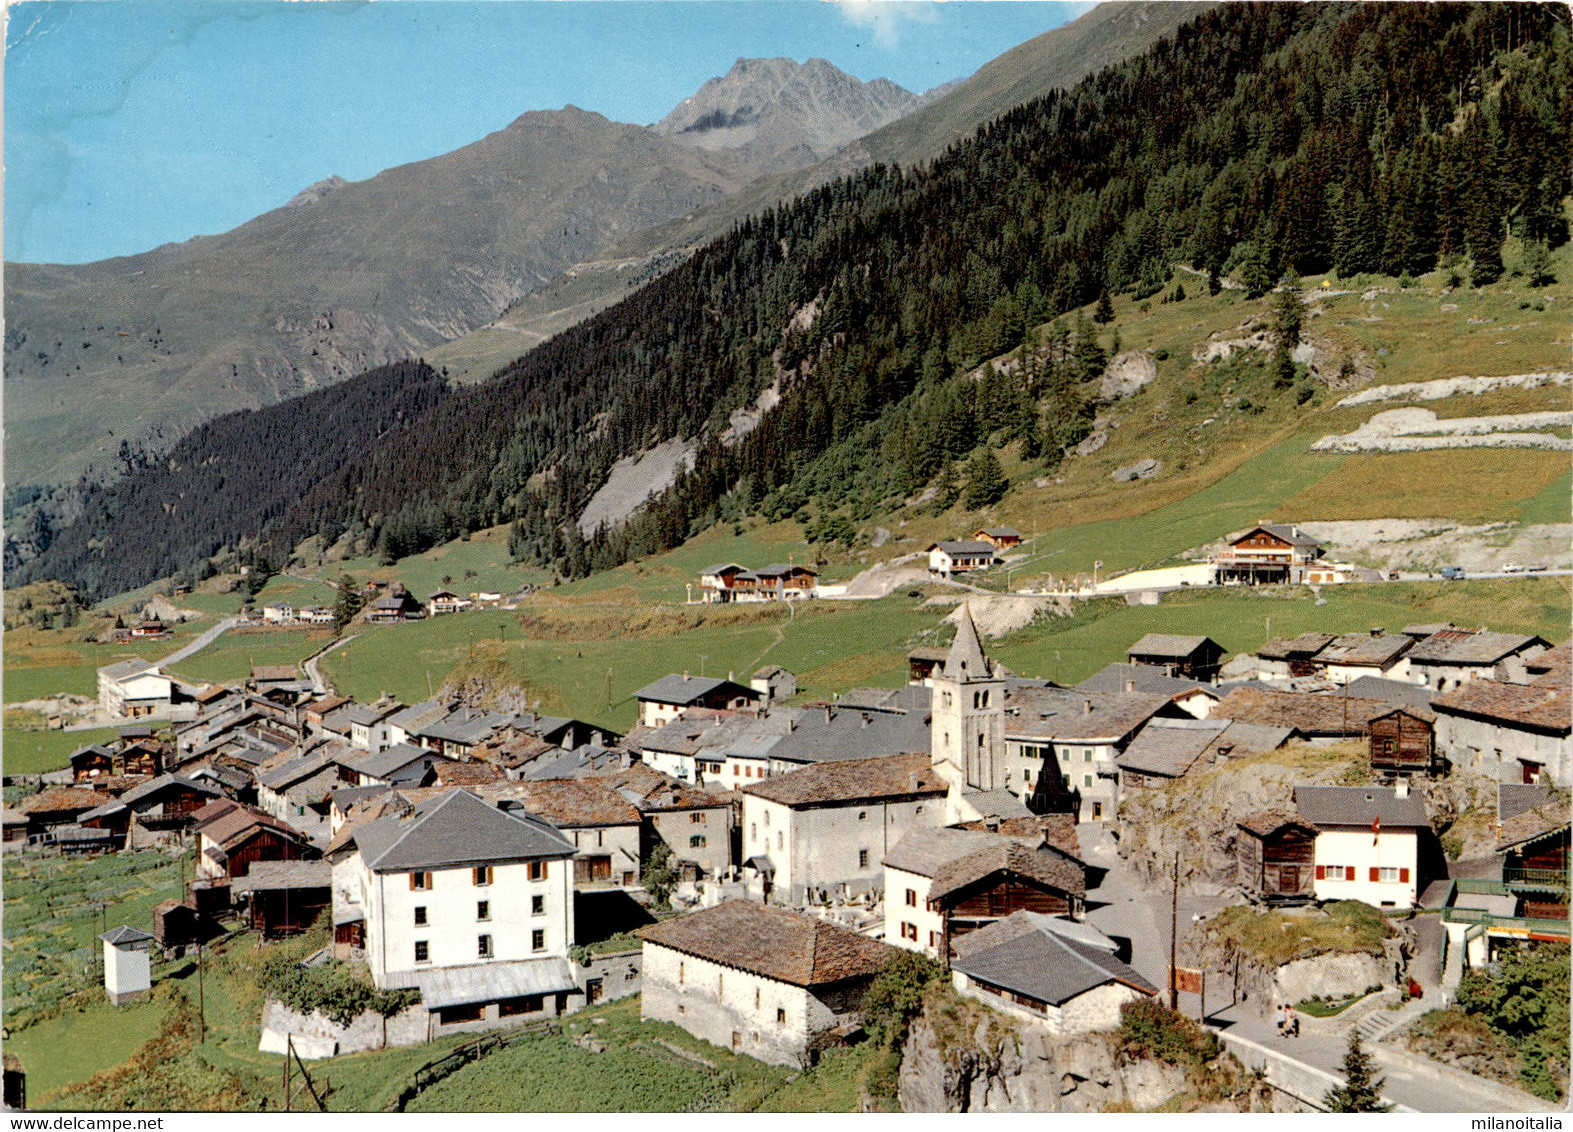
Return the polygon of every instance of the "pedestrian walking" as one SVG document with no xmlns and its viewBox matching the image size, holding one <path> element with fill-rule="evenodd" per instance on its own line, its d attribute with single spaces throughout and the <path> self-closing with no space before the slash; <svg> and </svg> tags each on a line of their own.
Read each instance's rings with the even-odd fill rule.
<svg viewBox="0 0 1573 1132">
<path fill-rule="evenodd" d="M 1288 1036 L 1298 1038 L 1300 1021 L 1299 1016 L 1292 1006 L 1286 1006 L 1286 1029 Z"/>
<path fill-rule="evenodd" d="M 1278 1033 L 1281 1038 L 1285 1036 L 1286 1032 L 1286 1016 L 1287 1004 L 1280 1003 L 1276 1009 L 1276 1025 Z"/>
</svg>

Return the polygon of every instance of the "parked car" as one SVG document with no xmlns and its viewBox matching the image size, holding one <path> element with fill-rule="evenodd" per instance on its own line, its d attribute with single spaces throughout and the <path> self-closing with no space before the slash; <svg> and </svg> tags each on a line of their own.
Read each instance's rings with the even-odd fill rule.
<svg viewBox="0 0 1573 1132">
<path fill-rule="evenodd" d="M 1453 580 L 1462 579 L 1465 577 L 1465 572 L 1463 567 L 1456 565 L 1449 565 L 1441 568 L 1439 572 L 1442 578 Z"/>
<path fill-rule="evenodd" d="M 1503 568 L 1503 573 L 1518 573 L 1524 571 L 1524 566 L 1518 563 L 1514 562 L 1506 564 Z"/>
<path fill-rule="evenodd" d="M 1544 564 L 1535 564 L 1527 567 L 1527 572 L 1545 572 L 1548 567 Z"/>
</svg>

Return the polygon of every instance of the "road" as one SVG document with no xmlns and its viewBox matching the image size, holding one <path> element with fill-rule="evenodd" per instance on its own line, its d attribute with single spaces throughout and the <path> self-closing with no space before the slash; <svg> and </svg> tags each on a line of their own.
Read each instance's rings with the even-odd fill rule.
<svg viewBox="0 0 1573 1132">
<path fill-rule="evenodd" d="M 319 661 L 330 652 L 346 644 L 355 639 L 357 635 L 337 638 L 304 662 L 303 667 L 306 676 L 312 681 L 314 694 L 321 695 L 330 691 L 331 686 L 320 673 L 317 666 Z"/>
<path fill-rule="evenodd" d="M 161 667 L 168 667 L 177 663 L 198 652 L 210 644 L 226 631 L 240 622 L 238 617 L 229 617 L 219 622 L 173 653 L 156 662 Z"/>
</svg>

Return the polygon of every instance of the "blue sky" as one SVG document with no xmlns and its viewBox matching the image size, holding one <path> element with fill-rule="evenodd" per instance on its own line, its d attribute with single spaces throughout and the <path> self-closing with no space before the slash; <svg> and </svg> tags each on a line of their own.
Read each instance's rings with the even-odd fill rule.
<svg viewBox="0 0 1573 1132">
<path fill-rule="evenodd" d="M 164 242 L 223 231 L 284 202 L 307 185 L 333 174 L 354 180 L 456 148 L 500 128 L 526 110 L 576 105 L 624 122 L 652 123 L 739 57 L 822 57 L 865 80 L 884 76 L 916 92 L 966 75 L 1010 47 L 1068 21 L 1092 4 L 1026 0 L 404 0 L 287 2 L 242 0 L 30 0 L 7 9 L 5 76 L 5 259 L 69 264 L 142 251 Z"/>
</svg>

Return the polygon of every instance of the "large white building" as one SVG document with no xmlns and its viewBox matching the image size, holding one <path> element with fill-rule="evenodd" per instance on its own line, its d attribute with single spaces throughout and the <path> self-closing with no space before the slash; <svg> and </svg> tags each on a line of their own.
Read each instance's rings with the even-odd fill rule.
<svg viewBox="0 0 1573 1132">
<path fill-rule="evenodd" d="M 432 1018 L 432 1033 L 562 1014 L 578 990 L 567 953 L 574 940 L 573 863 L 577 848 L 556 829 L 513 803 L 490 804 L 468 790 L 456 789 L 425 800 L 401 815 L 388 815 L 341 829 L 334 851 L 334 923 L 364 916 L 364 954 L 378 988 L 417 988 Z"/>
<path fill-rule="evenodd" d="M 1414 906 L 1419 889 L 1418 862 L 1418 836 L 1430 827 L 1423 800 L 1402 782 L 1394 787 L 1300 786 L 1293 792 L 1300 816 L 1316 829 L 1313 890 L 1317 901 L 1358 900 L 1375 907 L 1407 909 Z"/>
<path fill-rule="evenodd" d="M 171 706 L 173 682 L 169 676 L 161 672 L 156 663 L 139 657 L 98 668 L 98 697 L 102 711 L 111 716 L 137 718 L 168 711 Z"/>
</svg>

